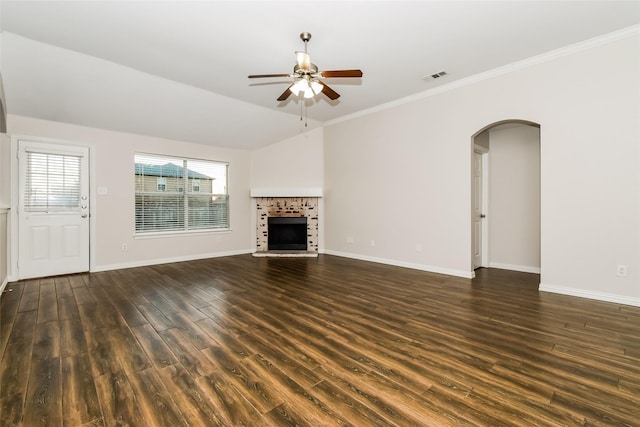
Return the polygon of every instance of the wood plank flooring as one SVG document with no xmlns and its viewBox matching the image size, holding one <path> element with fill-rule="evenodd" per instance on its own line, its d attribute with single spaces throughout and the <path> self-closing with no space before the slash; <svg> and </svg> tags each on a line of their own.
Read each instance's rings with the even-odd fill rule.
<svg viewBox="0 0 640 427">
<path fill-rule="evenodd" d="M 537 292 L 538 275 L 490 269 L 479 270 L 477 279 L 470 280 L 324 255 L 317 258 L 256 258 L 246 255 L 10 283 L 0 301 L 0 425 L 5 426 L 390 426 L 556 426 L 640 426 L 640 308 Z"/>
</svg>

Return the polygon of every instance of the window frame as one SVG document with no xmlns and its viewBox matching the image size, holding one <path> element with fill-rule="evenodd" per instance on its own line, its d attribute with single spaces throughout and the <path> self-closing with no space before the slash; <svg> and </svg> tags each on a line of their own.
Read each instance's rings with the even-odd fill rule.
<svg viewBox="0 0 640 427">
<path fill-rule="evenodd" d="M 229 192 L 229 161 L 223 161 L 172 155 L 141 152 L 134 152 L 134 238 L 144 238 L 158 236 L 186 235 L 195 233 L 200 234 L 227 232 L 231 231 L 231 200 Z M 184 210 L 181 214 L 177 211 L 181 218 L 181 223 L 179 227 L 164 229 L 162 219 L 158 223 L 158 229 L 147 230 L 139 226 L 138 213 L 139 196 L 157 196 L 159 201 L 180 198 Z M 156 178 L 165 178 L 165 187 L 163 191 L 158 191 L 158 184 L 156 180 L 155 191 L 149 190 L 145 191 L 144 182 L 140 183 L 139 180 L 152 175 L 138 174 L 138 164 L 145 164 L 139 162 L 139 158 L 146 158 L 161 165 L 164 160 L 182 169 L 181 176 L 176 176 L 176 188 L 172 189 L 166 179 L 171 176 L 156 176 Z M 194 196 L 198 198 L 211 197 L 210 203 L 222 198 L 227 202 L 221 203 L 227 211 L 223 213 L 223 218 L 226 218 L 226 226 L 214 227 L 198 227 L 197 214 L 195 208 L 191 211 L 188 206 L 195 201 Z M 202 192 L 203 185 L 200 178 L 196 179 L 190 176 L 192 171 L 204 175 L 194 169 L 189 169 L 189 162 L 209 163 L 214 167 L 224 166 L 224 193 L 214 192 L 213 183 L 209 192 Z M 193 192 L 192 184 L 196 180 L 200 181 L 199 191 Z M 176 161 L 182 162 L 183 167 L 176 165 Z M 208 212 L 211 212 L 212 206 L 207 206 Z M 189 224 L 189 220 L 195 220 L 195 224 Z M 217 178 L 213 177 L 212 183 Z"/>
</svg>

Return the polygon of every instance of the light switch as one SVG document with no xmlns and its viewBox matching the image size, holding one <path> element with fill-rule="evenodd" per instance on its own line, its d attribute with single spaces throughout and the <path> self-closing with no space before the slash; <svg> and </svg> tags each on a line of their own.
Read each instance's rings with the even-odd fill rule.
<svg viewBox="0 0 640 427">
<path fill-rule="evenodd" d="M 97 190 L 98 195 L 107 195 L 108 193 L 108 188 L 105 186 L 99 186 L 98 185 Z"/>
</svg>

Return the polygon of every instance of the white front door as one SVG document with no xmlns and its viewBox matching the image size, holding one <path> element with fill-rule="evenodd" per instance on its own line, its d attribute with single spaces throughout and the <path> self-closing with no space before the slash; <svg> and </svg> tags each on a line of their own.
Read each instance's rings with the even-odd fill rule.
<svg viewBox="0 0 640 427">
<path fill-rule="evenodd" d="M 473 242 L 473 269 L 483 266 L 483 221 L 484 217 L 483 208 L 483 164 L 482 153 L 474 152 L 473 163 L 473 222 L 472 226 L 473 232 L 472 238 Z"/>
<path fill-rule="evenodd" d="M 89 149 L 85 147 L 53 144 L 23 140 L 18 140 L 19 176 L 18 225 L 19 229 L 18 244 L 19 248 L 18 271 L 20 279 L 89 271 Z"/>
</svg>

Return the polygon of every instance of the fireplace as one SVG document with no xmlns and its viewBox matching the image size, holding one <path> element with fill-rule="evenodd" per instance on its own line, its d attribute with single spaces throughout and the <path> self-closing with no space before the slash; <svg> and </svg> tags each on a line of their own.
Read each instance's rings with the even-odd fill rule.
<svg viewBox="0 0 640 427">
<path fill-rule="evenodd" d="M 268 250 L 307 250 L 307 217 L 268 217 Z"/>
<path fill-rule="evenodd" d="M 256 251 L 253 256 L 318 256 L 318 244 L 319 228 L 318 211 L 319 197 L 267 197 L 255 195 L 256 217 Z M 275 237 L 272 229 L 275 225 Z"/>
</svg>

